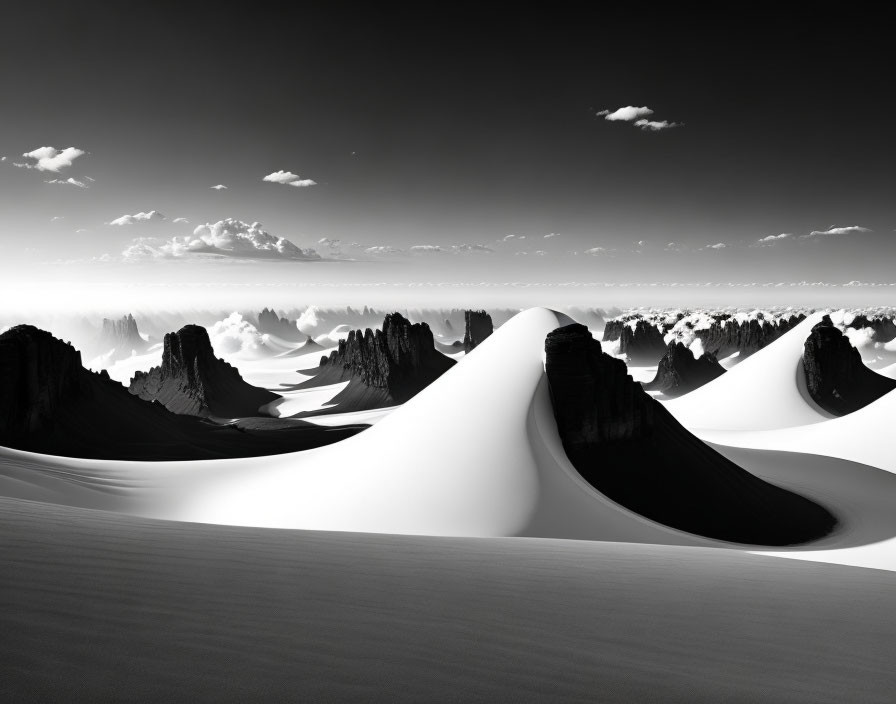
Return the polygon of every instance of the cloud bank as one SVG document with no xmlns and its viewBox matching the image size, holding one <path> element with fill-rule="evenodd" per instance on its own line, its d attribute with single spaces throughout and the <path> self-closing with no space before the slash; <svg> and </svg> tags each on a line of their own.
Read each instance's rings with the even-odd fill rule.
<svg viewBox="0 0 896 704">
<path fill-rule="evenodd" d="M 257 222 L 250 224 L 229 218 L 215 223 L 209 223 L 196 227 L 191 235 L 163 240 L 155 238 L 141 238 L 134 240 L 121 256 L 127 261 L 136 261 L 158 259 L 179 259 L 192 257 L 269 260 L 274 261 L 313 261 L 322 259 L 314 249 L 300 248 L 285 238 L 274 236 L 267 232 Z"/>
</svg>

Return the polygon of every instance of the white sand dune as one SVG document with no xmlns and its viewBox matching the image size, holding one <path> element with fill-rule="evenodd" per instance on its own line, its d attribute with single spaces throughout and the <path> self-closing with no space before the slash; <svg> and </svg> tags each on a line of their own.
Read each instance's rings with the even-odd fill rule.
<svg viewBox="0 0 896 704">
<path fill-rule="evenodd" d="M 823 312 L 812 315 L 769 345 L 731 368 L 720 377 L 682 397 L 665 402 L 667 408 L 687 429 L 764 430 L 820 423 L 833 417 L 813 403 L 804 389 L 805 383 L 800 364 L 805 342 L 813 326 L 821 320 Z"/>
<path fill-rule="evenodd" d="M 754 556 L 734 551 L 582 541 L 445 538 L 273 530 L 154 521 L 109 513 L 0 498 L 0 595 L 0 656 L 4 701 L 393 702 L 891 702 L 896 683 L 892 662 L 896 616 L 896 574 Z"/>
<path fill-rule="evenodd" d="M 179 521 L 264 527 L 453 536 L 526 536 L 722 547 L 731 545 L 683 533 L 649 521 L 615 504 L 587 484 L 568 462 L 557 432 L 541 360 L 545 335 L 569 319 L 544 309 L 531 309 L 511 320 L 467 358 L 402 407 L 395 409 L 369 430 L 334 445 L 300 453 L 252 459 L 159 463 L 106 462 L 42 456 L 8 449 L 0 450 L 0 495 Z M 861 474 L 852 463 L 832 459 L 833 478 L 819 475 L 799 454 L 764 464 L 762 452 L 751 461 L 747 453 L 740 463 L 769 481 L 820 500 L 842 520 L 838 532 L 799 551 L 810 557 L 824 549 L 824 560 L 896 569 L 891 555 L 854 555 L 853 549 L 896 536 L 894 521 L 873 510 L 871 520 L 856 514 L 857 496 L 867 494 L 871 506 L 896 477 L 877 471 Z M 839 482 L 853 482 L 850 497 L 842 500 L 831 488 Z"/>
</svg>

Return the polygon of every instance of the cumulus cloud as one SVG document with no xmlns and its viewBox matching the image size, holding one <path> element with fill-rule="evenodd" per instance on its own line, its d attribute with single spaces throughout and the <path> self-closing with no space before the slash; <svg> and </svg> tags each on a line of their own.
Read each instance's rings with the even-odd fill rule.
<svg viewBox="0 0 896 704">
<path fill-rule="evenodd" d="M 642 130 L 656 132 L 674 128 L 679 126 L 680 123 L 665 121 L 667 120 L 659 121 L 652 121 L 644 119 L 641 119 L 634 122 L 634 125 Z"/>
<path fill-rule="evenodd" d="M 173 225 L 174 224 L 189 224 L 189 222 L 186 218 L 182 217 L 177 217 L 172 220 Z"/>
<path fill-rule="evenodd" d="M 560 236 L 559 235 L 559 233 L 552 233 L 554 232 L 544 235 L 544 239 L 548 239 L 552 238 Z"/>
<path fill-rule="evenodd" d="M 719 242 L 720 243 L 710 244 L 705 246 L 701 249 L 709 249 L 718 250 L 727 248 L 728 246 L 727 244 Z"/>
<path fill-rule="evenodd" d="M 52 184 L 65 185 L 69 185 L 84 189 L 88 189 L 88 185 L 84 182 L 71 177 L 67 179 L 57 179 L 45 180 L 45 183 Z"/>
<path fill-rule="evenodd" d="M 73 147 L 68 147 L 60 151 L 53 147 L 44 146 L 25 153 L 22 156 L 33 161 L 22 163 L 15 163 L 16 167 L 34 169 L 41 171 L 59 172 L 63 168 L 71 167 L 75 160 L 86 153 L 84 150 Z"/>
<path fill-rule="evenodd" d="M 604 110 L 597 113 L 598 116 L 603 116 L 605 120 L 612 121 L 625 121 L 629 122 L 645 116 L 653 115 L 654 111 L 646 106 L 639 107 L 631 106 L 619 107 L 616 111 Z"/>
<path fill-rule="evenodd" d="M 583 251 L 582 253 L 586 255 L 595 256 L 606 254 L 609 250 L 603 247 L 597 246 Z"/>
<path fill-rule="evenodd" d="M 125 214 L 111 221 L 106 224 L 117 226 L 133 225 L 142 222 L 156 221 L 165 219 L 164 215 L 157 211 L 153 210 L 146 212 L 139 212 L 133 215 Z"/>
<path fill-rule="evenodd" d="M 833 236 L 870 232 L 870 229 L 856 225 L 851 226 L 839 227 L 832 226 L 825 230 L 819 231 L 813 231 L 806 235 L 803 235 L 802 238 Z"/>
<path fill-rule="evenodd" d="M 207 328 L 210 340 L 217 355 L 226 355 L 254 354 L 263 351 L 265 344 L 265 336 L 261 333 L 250 323 L 242 318 L 241 314 L 234 312 L 224 319 L 216 322 Z"/>
<path fill-rule="evenodd" d="M 263 181 L 287 185 L 300 188 L 313 186 L 318 184 L 310 179 L 303 179 L 298 175 L 288 171 L 280 170 L 263 177 Z"/>
<path fill-rule="evenodd" d="M 225 190 L 229 188 L 225 185 L 223 184 L 216 184 L 218 185 L 211 186 L 210 189 L 217 190 Z"/>
<path fill-rule="evenodd" d="M 321 260 L 320 255 L 313 249 L 300 248 L 287 239 L 272 235 L 264 230 L 258 222 L 250 224 L 231 218 L 195 227 L 192 236 L 176 237 L 167 240 L 144 238 L 136 239 L 123 253 L 123 259 L 130 261 L 157 259 L 177 259 L 187 257 L 213 256 L 219 258 L 307 261 Z"/>
</svg>

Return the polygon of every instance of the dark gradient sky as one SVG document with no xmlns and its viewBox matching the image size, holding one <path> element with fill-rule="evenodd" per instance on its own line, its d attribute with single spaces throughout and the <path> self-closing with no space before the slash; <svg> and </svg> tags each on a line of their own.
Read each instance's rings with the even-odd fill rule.
<svg viewBox="0 0 896 704">
<path fill-rule="evenodd" d="M 684 282 L 893 281 L 896 176 L 891 38 L 882 17 L 852 17 L 842 9 L 829 18 L 711 12 L 662 14 L 644 8 L 574 12 L 561 8 L 506 12 L 454 7 L 419 13 L 327 8 L 322 4 L 253 5 L 234 12 L 216 4 L 52 4 L 3 10 L 0 81 L 4 104 L 0 134 L 3 261 L 6 279 L 172 283 L 177 281 L 356 283 L 385 281 Z M 169 238 L 226 217 L 261 222 L 268 231 L 308 248 L 324 237 L 406 250 L 414 245 L 486 244 L 493 254 L 378 257 L 369 262 L 306 263 L 164 260 L 136 265 L 120 262 L 120 254 L 135 237 Z M 41 146 L 78 147 L 89 152 L 58 175 L 13 167 L 23 153 Z M 651 133 L 594 114 L 628 105 L 651 107 L 654 119 L 684 123 L 675 128 Z M 116 227 L 104 224 L 121 215 L 156 209 L 168 216 L 165 222 Z M 282 168 L 319 184 L 302 189 L 261 182 L 263 176 Z M 97 179 L 86 189 L 43 183 L 55 176 Z M 868 231 L 801 238 L 813 231 L 858 225 Z M 762 236 L 792 234 L 770 247 L 753 247 Z M 498 244 L 508 233 L 527 238 Z M 606 250 L 596 256 L 581 254 L 594 246 Z"/>
</svg>

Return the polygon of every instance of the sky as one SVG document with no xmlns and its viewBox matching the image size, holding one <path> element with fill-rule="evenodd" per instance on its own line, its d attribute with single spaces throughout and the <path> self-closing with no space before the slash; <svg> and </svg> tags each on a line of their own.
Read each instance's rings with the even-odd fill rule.
<svg viewBox="0 0 896 704">
<path fill-rule="evenodd" d="M 433 12 L 362 10 L 338 4 L 255 4 L 238 12 L 207 4 L 157 3 L 139 8 L 85 2 L 4 9 L 5 39 L 0 45 L 0 91 L 4 98 L 0 139 L 0 269 L 6 306 L 24 305 L 12 290 L 47 305 L 227 303 L 253 297 L 280 306 L 389 299 L 449 304 L 459 298 L 573 304 L 785 304 L 890 303 L 893 297 L 896 218 L 891 43 L 881 22 L 842 10 L 830 18 L 750 14 L 598 10 L 501 12 L 459 4 Z"/>
</svg>

